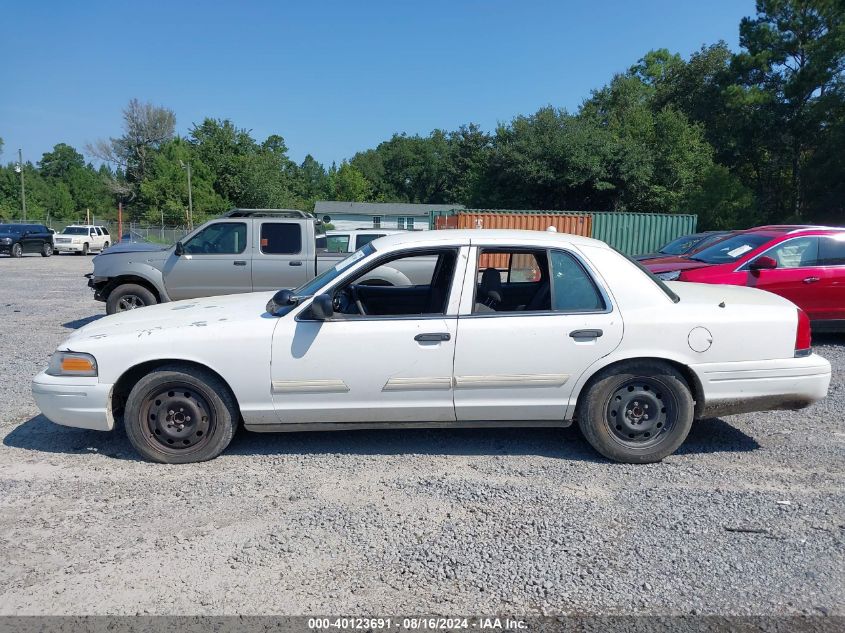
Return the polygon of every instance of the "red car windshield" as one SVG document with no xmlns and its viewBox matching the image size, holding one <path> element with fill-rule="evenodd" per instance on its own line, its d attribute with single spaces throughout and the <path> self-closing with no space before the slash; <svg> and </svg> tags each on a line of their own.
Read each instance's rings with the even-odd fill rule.
<svg viewBox="0 0 845 633">
<path fill-rule="evenodd" d="M 716 243 L 695 253 L 689 259 L 710 264 L 719 264 L 737 262 L 741 257 L 773 239 L 772 235 L 756 233 L 747 233 L 733 236 Z"/>
</svg>

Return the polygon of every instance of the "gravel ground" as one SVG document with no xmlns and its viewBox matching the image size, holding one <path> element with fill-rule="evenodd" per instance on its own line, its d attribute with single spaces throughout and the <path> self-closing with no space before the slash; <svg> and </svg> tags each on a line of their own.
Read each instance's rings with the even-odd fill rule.
<svg viewBox="0 0 845 633">
<path fill-rule="evenodd" d="M 345 432 L 262 435 L 241 432 L 224 455 L 210 463 L 169 467 L 138 461 L 122 432 L 107 434 L 55 426 L 37 413 L 28 384 L 63 337 L 104 312 L 81 277 L 92 268 L 89 257 L 0 259 L 0 402 L 0 614 L 157 614 L 456 613 L 845 614 L 845 427 L 845 336 L 820 339 L 815 347 L 835 365 L 830 397 L 805 411 L 752 414 L 697 423 L 681 452 L 654 466 L 627 466 L 599 460 L 575 429 Z"/>
</svg>

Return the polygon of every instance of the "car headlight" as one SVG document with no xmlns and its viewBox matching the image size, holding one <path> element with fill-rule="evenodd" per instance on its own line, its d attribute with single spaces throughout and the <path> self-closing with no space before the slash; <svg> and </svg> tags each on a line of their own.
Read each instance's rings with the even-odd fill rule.
<svg viewBox="0 0 845 633">
<path fill-rule="evenodd" d="M 656 274 L 658 278 L 665 281 L 672 281 L 676 280 L 680 277 L 681 271 L 669 271 Z"/>
<path fill-rule="evenodd" d="M 0 238 L 0 243 L 6 244 L 10 244 L 12 243 L 12 239 L 10 238 Z"/>
<path fill-rule="evenodd" d="M 84 353 L 61 351 L 57 351 L 51 357 L 46 373 L 53 376 L 74 376 L 95 377 L 98 375 L 97 370 L 97 364 L 95 359 L 92 355 Z"/>
</svg>

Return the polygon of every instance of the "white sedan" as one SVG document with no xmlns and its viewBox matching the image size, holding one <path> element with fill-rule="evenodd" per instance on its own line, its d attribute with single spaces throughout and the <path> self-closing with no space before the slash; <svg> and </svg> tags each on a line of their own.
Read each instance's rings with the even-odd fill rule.
<svg viewBox="0 0 845 633">
<path fill-rule="evenodd" d="M 213 459 L 227 447 L 239 423 L 256 432 L 402 427 L 567 426 L 576 421 L 592 446 L 609 459 L 634 463 L 655 462 L 673 453 L 686 438 L 694 419 L 758 410 L 802 408 L 826 396 L 831 376 L 830 363 L 811 352 L 809 320 L 793 303 L 752 288 L 662 282 L 600 241 L 564 234 L 519 231 L 449 230 L 394 235 L 375 240 L 297 290 L 235 295 L 169 303 L 105 317 L 78 330 L 55 351 L 46 370 L 33 379 L 33 396 L 46 417 L 62 425 L 110 431 L 120 419 L 132 444 L 145 458 L 169 464 Z M 365 276 L 399 261 L 426 270 L 418 285 L 366 285 Z"/>
</svg>

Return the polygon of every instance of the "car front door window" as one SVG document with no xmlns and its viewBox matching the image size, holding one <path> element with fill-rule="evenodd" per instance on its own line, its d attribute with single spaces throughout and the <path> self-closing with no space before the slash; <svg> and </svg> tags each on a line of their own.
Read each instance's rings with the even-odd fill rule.
<svg viewBox="0 0 845 633">
<path fill-rule="evenodd" d="M 224 222 L 214 224 L 204 229 L 184 243 L 183 252 L 190 255 L 213 254 L 240 254 L 246 249 L 246 224 L 241 222 Z"/>
</svg>

